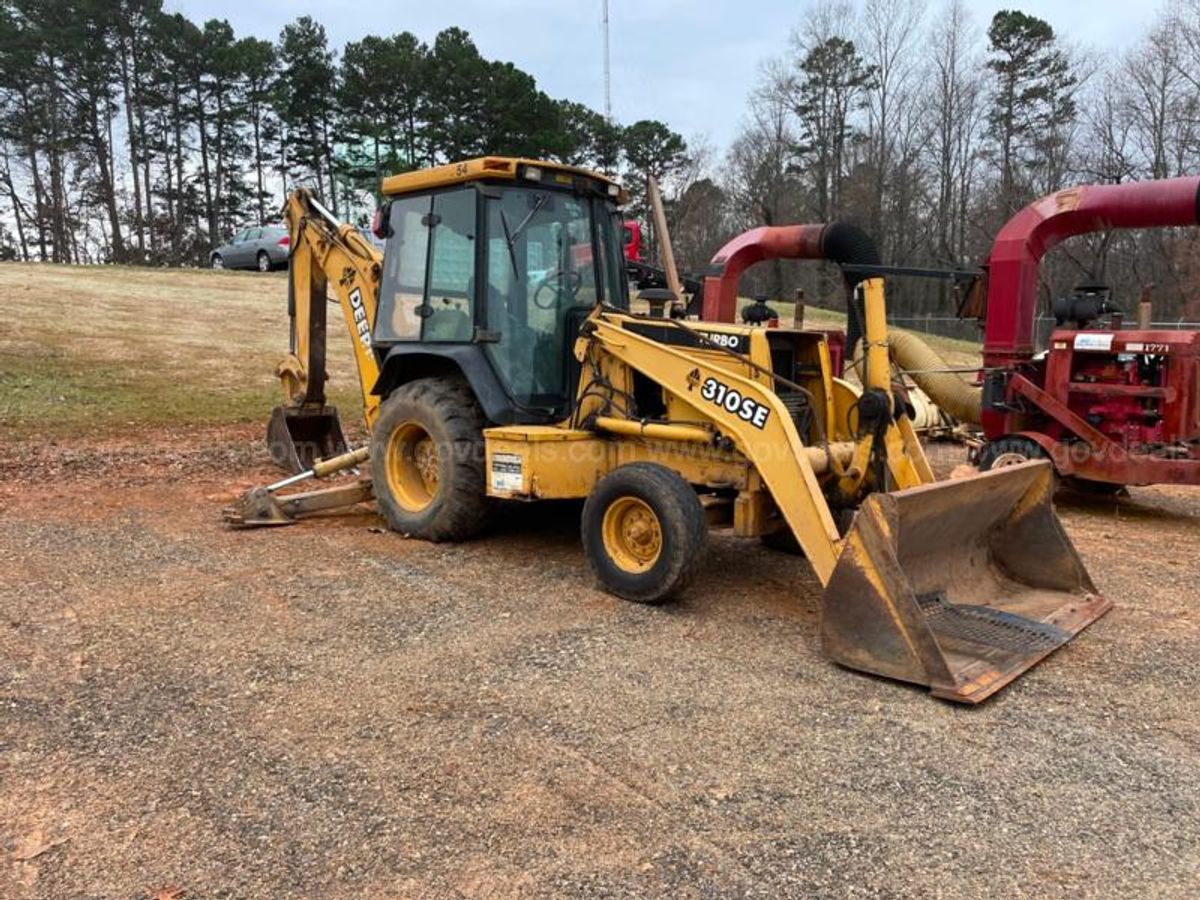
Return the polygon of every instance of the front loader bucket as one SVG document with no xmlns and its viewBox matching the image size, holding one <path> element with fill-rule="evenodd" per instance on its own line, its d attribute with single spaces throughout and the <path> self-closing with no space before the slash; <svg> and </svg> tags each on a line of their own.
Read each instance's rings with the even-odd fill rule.
<svg viewBox="0 0 1200 900">
<path fill-rule="evenodd" d="M 276 407 L 272 411 L 268 426 L 267 441 L 272 460 L 287 472 L 296 473 L 310 469 L 317 459 L 328 459 L 348 451 L 336 408 L 324 406 L 313 408 Z"/>
<path fill-rule="evenodd" d="M 1050 462 L 1038 461 L 999 469 L 977 476 L 868 497 L 856 517 L 823 598 L 821 628 L 824 649 L 831 658 L 844 666 L 930 687 L 936 697 L 977 704 L 1023 673 L 1109 610 L 1112 604 L 1098 594 L 1052 507 L 1053 475 Z"/>
</svg>

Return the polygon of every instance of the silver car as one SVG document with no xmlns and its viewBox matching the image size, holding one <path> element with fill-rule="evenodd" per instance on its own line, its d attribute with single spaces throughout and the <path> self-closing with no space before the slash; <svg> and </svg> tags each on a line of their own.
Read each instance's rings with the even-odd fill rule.
<svg viewBox="0 0 1200 900">
<path fill-rule="evenodd" d="M 289 237 L 287 229 L 282 226 L 266 226 L 242 229 L 226 244 L 215 249 L 209 258 L 213 269 L 256 269 L 263 272 L 286 266 L 289 252 Z"/>
</svg>

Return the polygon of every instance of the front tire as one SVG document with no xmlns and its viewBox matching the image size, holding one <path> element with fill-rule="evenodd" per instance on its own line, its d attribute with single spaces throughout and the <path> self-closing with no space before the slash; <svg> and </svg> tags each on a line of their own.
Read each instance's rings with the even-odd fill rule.
<svg viewBox="0 0 1200 900">
<path fill-rule="evenodd" d="M 210 259 L 211 268 L 215 270 L 221 270 L 225 268 L 223 258 L 220 254 L 214 253 Z"/>
<path fill-rule="evenodd" d="M 645 604 L 660 604 L 684 589 L 699 569 L 707 552 L 708 530 L 704 512 L 696 492 L 680 475 L 665 467 L 647 462 L 622 465 L 600 480 L 586 501 L 582 516 L 582 539 L 587 560 L 604 589 L 624 599 Z"/>
<path fill-rule="evenodd" d="M 982 472 L 1035 460 L 1050 459 L 1043 447 L 1031 439 L 1014 436 L 1009 436 L 990 442 L 983 447 L 978 458 L 978 467 Z"/>
<path fill-rule="evenodd" d="M 437 542 L 466 540 L 486 527 L 493 501 L 486 496 L 484 468 L 483 413 L 469 387 L 459 379 L 425 378 L 405 384 L 392 393 L 383 404 L 372 432 L 370 450 L 372 482 L 378 507 L 391 529 L 409 536 Z"/>
</svg>

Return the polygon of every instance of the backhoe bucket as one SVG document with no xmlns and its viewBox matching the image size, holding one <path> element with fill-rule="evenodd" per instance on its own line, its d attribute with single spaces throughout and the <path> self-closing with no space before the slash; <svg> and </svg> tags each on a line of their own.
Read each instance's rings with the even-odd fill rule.
<svg viewBox="0 0 1200 900">
<path fill-rule="evenodd" d="M 936 697 L 977 704 L 1029 669 L 1109 610 L 1112 604 L 1098 594 L 1052 507 L 1053 475 L 1050 462 L 1038 461 L 998 469 L 981 475 L 868 497 L 857 515 L 823 599 L 821 629 L 826 654 L 844 666 L 929 687 Z"/>
<path fill-rule="evenodd" d="M 272 411 L 268 426 L 267 441 L 272 460 L 288 472 L 297 473 L 311 468 L 317 459 L 328 459 L 348 451 L 336 408 L 325 406 L 314 408 L 275 407 Z"/>
</svg>

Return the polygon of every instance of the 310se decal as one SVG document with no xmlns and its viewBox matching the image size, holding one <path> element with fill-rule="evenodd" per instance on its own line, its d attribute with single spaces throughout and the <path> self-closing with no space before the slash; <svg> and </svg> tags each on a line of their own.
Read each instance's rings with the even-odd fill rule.
<svg viewBox="0 0 1200 900">
<path fill-rule="evenodd" d="M 700 390 L 701 397 L 730 412 L 759 429 L 763 429 L 768 421 L 770 409 L 751 398 L 742 396 L 737 390 L 731 388 L 714 378 L 709 377 L 702 384 Z"/>
</svg>

